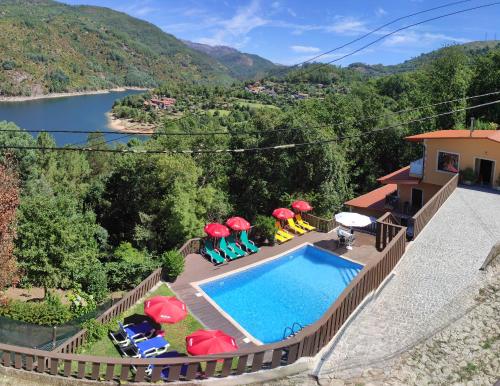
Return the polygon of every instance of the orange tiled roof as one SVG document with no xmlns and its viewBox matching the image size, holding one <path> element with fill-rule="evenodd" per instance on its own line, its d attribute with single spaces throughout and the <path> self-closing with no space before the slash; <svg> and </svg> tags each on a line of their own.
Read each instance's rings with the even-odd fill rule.
<svg viewBox="0 0 500 386">
<path fill-rule="evenodd" d="M 478 139 L 486 139 L 494 141 L 500 143 L 500 130 L 476 130 L 472 131 L 472 135 L 470 130 L 442 130 L 420 134 L 407 137 L 405 139 L 412 142 L 420 142 L 426 139 L 465 139 L 469 138 Z"/>
<path fill-rule="evenodd" d="M 410 165 L 402 168 L 385 176 L 378 178 L 377 181 L 383 184 L 418 184 L 420 181 L 420 179 L 415 177 L 410 176 Z"/>
<path fill-rule="evenodd" d="M 349 201 L 345 202 L 345 205 L 361 208 L 367 208 L 379 210 L 384 210 L 385 202 L 385 197 L 389 194 L 394 193 L 397 189 L 397 184 L 387 184 L 363 195 L 355 198 Z"/>
</svg>

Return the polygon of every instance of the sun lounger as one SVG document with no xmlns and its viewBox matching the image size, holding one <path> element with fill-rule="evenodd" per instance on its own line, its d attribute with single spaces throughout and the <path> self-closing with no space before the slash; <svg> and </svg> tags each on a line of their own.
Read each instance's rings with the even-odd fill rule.
<svg viewBox="0 0 500 386">
<path fill-rule="evenodd" d="M 205 245 L 201 252 L 203 253 L 201 254 L 208 256 L 213 264 L 221 264 L 225 262 L 226 261 L 219 253 L 214 247 L 212 241 L 206 239 L 205 244 Z"/>
<path fill-rule="evenodd" d="M 316 228 L 312 226 L 307 222 L 303 220 L 300 214 L 297 214 L 295 218 L 299 226 L 308 231 L 312 231 L 316 229 Z"/>
<path fill-rule="evenodd" d="M 259 252 L 259 248 L 255 245 L 255 243 L 248 238 L 248 234 L 246 231 L 242 231 L 240 235 L 240 239 L 241 243 L 246 250 L 252 253 L 256 253 Z"/>
<path fill-rule="evenodd" d="M 295 233 L 299 235 L 302 235 L 306 233 L 306 231 L 301 228 L 297 226 L 292 218 L 291 218 L 287 220 L 287 221 L 289 229 L 293 231 Z"/>
<path fill-rule="evenodd" d="M 174 351 L 168 351 L 155 356 L 153 357 L 156 359 L 174 358 L 187 357 L 185 354 L 181 354 L 177 351 L 173 350 Z M 170 366 L 166 365 L 168 366 L 163 367 L 161 373 L 161 378 L 168 381 Z M 186 377 L 187 375 L 189 364 L 183 364 L 180 371 L 180 375 Z M 146 368 L 145 373 L 150 376 L 151 376 L 156 365 L 150 365 Z M 202 368 L 198 365 L 196 372 L 198 375 L 202 373 Z M 136 371 L 135 366 L 132 366 L 133 370 Z"/>
<path fill-rule="evenodd" d="M 166 352 L 169 346 L 169 342 L 162 337 L 164 336 L 156 336 L 156 337 L 139 342 L 137 342 L 133 339 L 131 339 L 131 343 L 129 346 L 121 348 L 122 355 L 129 357 L 142 358 L 146 358 L 159 355 Z"/>
<path fill-rule="evenodd" d="M 291 239 L 286 238 L 282 236 L 278 233 L 275 234 L 275 239 L 281 244 L 290 240 Z"/>
<path fill-rule="evenodd" d="M 142 323 L 134 324 L 128 324 L 124 325 L 120 322 L 118 322 L 119 328 L 116 332 L 110 331 L 109 333 L 111 338 L 115 344 L 122 346 L 126 346 L 130 345 L 131 338 L 138 342 L 147 339 L 155 335 L 156 331 L 154 327 L 151 323 L 147 321 L 143 321 Z"/>
<path fill-rule="evenodd" d="M 280 223 L 278 220 L 275 225 L 276 225 L 277 230 L 277 234 L 282 237 L 286 239 L 287 239 L 287 241 L 294 238 L 294 236 L 282 228 Z"/>
<path fill-rule="evenodd" d="M 247 254 L 240 246 L 236 241 L 236 238 L 234 234 L 233 234 L 228 237 L 227 242 L 228 246 L 236 253 L 242 256 L 244 256 Z"/>
<path fill-rule="evenodd" d="M 230 248 L 225 238 L 221 238 L 219 246 L 220 251 L 223 253 L 225 257 L 231 259 L 229 260 L 234 260 L 243 256 L 237 253 Z"/>
</svg>

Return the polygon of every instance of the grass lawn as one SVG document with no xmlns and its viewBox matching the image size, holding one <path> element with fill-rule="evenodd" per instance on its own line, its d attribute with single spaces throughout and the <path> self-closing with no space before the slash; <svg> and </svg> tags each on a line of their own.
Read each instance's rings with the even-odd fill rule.
<svg viewBox="0 0 500 386">
<path fill-rule="evenodd" d="M 170 343 L 169 350 L 175 350 L 181 353 L 186 353 L 185 341 L 185 337 L 195 331 L 204 327 L 189 313 L 188 316 L 182 321 L 175 324 L 163 324 L 162 328 L 165 332 L 165 337 Z M 118 351 L 111 340 L 109 335 L 82 352 L 82 354 L 110 357 L 121 357 Z M 137 314 L 144 315 L 143 308 L 144 310 L 143 302 L 141 302 L 119 316 L 119 320 L 123 322 L 123 319 L 130 315 Z M 174 294 L 167 285 L 163 284 L 158 289 L 147 296 L 148 298 L 159 295 L 164 296 L 174 296 Z"/>
<path fill-rule="evenodd" d="M 231 111 L 222 109 L 218 110 L 214 109 L 210 109 L 206 111 L 208 112 L 207 113 L 212 116 L 214 115 L 217 110 L 219 114 L 219 116 L 224 117 L 229 115 Z"/>
<path fill-rule="evenodd" d="M 235 99 L 235 103 L 252 108 L 257 109 L 267 108 L 274 109 L 280 109 L 279 107 L 272 105 L 263 104 L 258 102 L 252 102 L 245 100 L 241 99 L 237 99 L 236 101 Z"/>
</svg>

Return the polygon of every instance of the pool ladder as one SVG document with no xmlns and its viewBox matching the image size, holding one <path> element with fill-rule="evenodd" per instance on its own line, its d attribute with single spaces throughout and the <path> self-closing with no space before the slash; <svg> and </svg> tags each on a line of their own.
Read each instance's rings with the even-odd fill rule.
<svg viewBox="0 0 500 386">
<path fill-rule="evenodd" d="M 294 336 L 305 327 L 298 322 L 294 322 L 291 327 L 287 326 L 284 330 L 283 336 L 283 340 Z M 296 329 L 295 331 L 295 327 L 298 327 L 297 331 Z"/>
</svg>

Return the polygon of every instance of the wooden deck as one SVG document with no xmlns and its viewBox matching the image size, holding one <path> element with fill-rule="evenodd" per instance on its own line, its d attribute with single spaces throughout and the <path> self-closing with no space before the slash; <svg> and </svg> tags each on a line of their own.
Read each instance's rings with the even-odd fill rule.
<svg viewBox="0 0 500 386">
<path fill-rule="evenodd" d="M 203 297 L 196 296 L 197 291 L 191 283 L 209 279 L 216 276 L 225 274 L 268 259 L 301 245 L 307 243 L 323 248 L 362 264 L 366 264 L 376 257 L 378 253 L 375 248 L 375 237 L 367 234 L 356 232 L 356 239 L 352 250 L 348 250 L 344 247 L 337 248 L 337 238 L 335 232 L 327 233 L 312 232 L 298 237 L 284 244 L 271 247 L 264 246 L 259 253 L 238 259 L 222 265 L 216 266 L 198 254 L 191 254 L 186 257 L 185 272 L 170 286 L 181 300 L 185 302 L 192 314 L 205 326 L 210 329 L 221 329 L 236 339 L 238 344 L 242 348 L 255 344 L 242 341 L 247 337 L 208 301 Z"/>
</svg>

